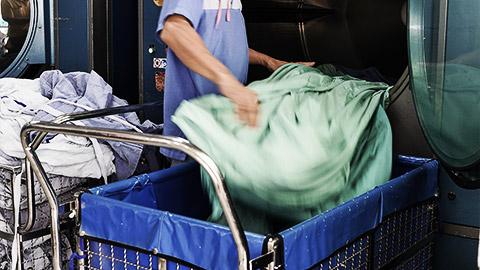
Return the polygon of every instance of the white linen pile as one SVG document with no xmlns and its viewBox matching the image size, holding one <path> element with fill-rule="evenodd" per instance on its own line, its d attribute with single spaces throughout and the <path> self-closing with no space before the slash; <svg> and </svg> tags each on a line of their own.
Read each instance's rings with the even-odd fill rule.
<svg viewBox="0 0 480 270">
<path fill-rule="evenodd" d="M 20 132 L 22 127 L 27 123 L 33 120 L 35 116 L 50 100 L 41 94 L 41 91 L 39 79 L 32 80 L 28 79 L 2 78 L 0 81 L 0 164 L 11 166 L 16 166 L 20 165 L 25 156 L 20 140 Z M 103 176 L 102 171 L 108 175 L 115 173 L 114 158 L 113 151 L 108 145 L 100 144 L 101 150 L 101 154 L 95 152 L 91 142 L 86 138 L 62 135 L 58 135 L 41 144 L 36 152 L 39 157 L 46 172 L 47 173 L 72 177 L 99 178 Z"/>
</svg>

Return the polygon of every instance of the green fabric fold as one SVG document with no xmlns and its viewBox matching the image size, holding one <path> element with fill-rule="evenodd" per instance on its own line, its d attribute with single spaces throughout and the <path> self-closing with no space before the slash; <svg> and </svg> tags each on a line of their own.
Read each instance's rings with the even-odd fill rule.
<svg viewBox="0 0 480 270">
<path fill-rule="evenodd" d="M 237 121 L 233 103 L 223 96 L 210 95 L 183 102 L 172 118 L 190 141 L 209 155 L 220 168 L 236 206 L 245 229 L 261 233 L 269 233 L 270 227 L 266 222 L 269 217 L 295 223 L 303 221 L 367 191 L 387 181 L 390 177 L 392 158 L 390 124 L 383 108 L 387 106 L 389 86 L 383 83 L 363 81 L 346 75 L 335 76 L 331 65 L 315 68 L 294 64 L 288 64 L 280 68 L 267 79 L 251 83 L 247 87 L 255 91 L 261 101 L 258 127 L 254 129 L 248 127 Z M 209 179 L 203 179 L 204 183 L 213 205 L 211 220 L 220 222 L 222 215 L 221 208 Z"/>
</svg>

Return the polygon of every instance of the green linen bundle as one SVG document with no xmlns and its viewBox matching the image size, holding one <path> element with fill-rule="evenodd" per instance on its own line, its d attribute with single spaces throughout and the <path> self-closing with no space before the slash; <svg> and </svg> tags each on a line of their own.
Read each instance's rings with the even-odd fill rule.
<svg viewBox="0 0 480 270">
<path fill-rule="evenodd" d="M 219 167 L 224 177 L 245 230 L 260 233 L 272 232 L 272 224 L 268 224 L 271 217 L 289 224 L 301 222 L 386 182 L 391 175 L 392 153 L 391 128 L 384 109 L 387 105 L 389 86 L 383 83 L 363 81 L 346 75 L 338 75 L 330 64 L 315 68 L 289 63 L 275 71 L 269 78 L 251 83 L 247 87 L 257 92 L 261 104 L 257 127 L 253 129 L 239 122 L 234 112 L 234 104 L 227 98 L 217 95 L 204 96 L 182 103 L 172 118 L 190 141 L 209 155 Z M 212 203 L 213 210 L 210 220 L 221 223 L 222 210 L 209 179 L 204 178 L 203 182 Z"/>
</svg>

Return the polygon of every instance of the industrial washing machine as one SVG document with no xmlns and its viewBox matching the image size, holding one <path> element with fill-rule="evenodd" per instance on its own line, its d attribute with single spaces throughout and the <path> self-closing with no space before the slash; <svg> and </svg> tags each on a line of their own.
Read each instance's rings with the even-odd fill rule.
<svg viewBox="0 0 480 270">
<path fill-rule="evenodd" d="M 287 61 L 313 61 L 333 64 L 345 73 L 386 82 L 394 86 L 390 92 L 390 106 L 387 111 L 392 125 L 397 171 L 390 182 L 363 195 L 374 199 L 365 203 L 365 221 L 355 220 L 348 236 L 320 237 L 323 226 L 332 228 L 331 236 L 338 231 L 351 207 L 356 207 L 364 197 L 357 198 L 303 223 L 274 235 L 265 236 L 242 231 L 236 220 L 234 210 L 228 203 L 228 190 L 218 189 L 219 197 L 225 199 L 224 211 L 230 215 L 229 228 L 204 222 L 201 209 L 189 213 L 189 206 L 177 208 L 177 204 L 189 203 L 177 198 L 168 199 L 175 204 L 166 206 L 157 201 L 153 204 L 145 202 L 145 193 L 154 196 L 158 183 L 168 185 L 166 179 L 191 173 L 191 167 L 163 171 L 155 175 L 140 176 L 124 182 L 90 190 L 79 197 L 74 213 L 80 239 L 73 265 L 90 269 L 127 269 L 131 267 L 144 269 L 189 268 L 229 268 L 254 269 L 268 267 L 272 269 L 390 269 L 395 266 L 404 269 L 476 269 L 480 221 L 480 120 L 476 116 L 480 111 L 480 29 L 477 17 L 480 12 L 480 2 L 471 0 L 349 1 L 321 0 L 290 1 L 274 0 L 243 1 L 249 43 L 252 48 Z M 180 148 L 190 154 L 211 173 L 220 187 L 222 182 L 215 165 L 186 142 L 171 141 L 161 136 L 139 136 L 94 128 L 79 129 L 50 123 L 33 123 L 25 127 L 22 137 L 35 130 L 105 138 L 112 136 L 118 139 Z M 53 246 L 54 269 L 60 269 L 60 244 L 58 230 L 53 230 L 52 239 L 58 239 Z M 156 63 L 153 54 L 161 50 L 155 41 L 143 41 L 139 42 L 150 55 L 152 65 Z M 136 12 L 143 13 L 145 7 L 155 5 L 155 12 L 162 8 L 153 1 L 140 1 Z M 252 69 L 249 81 L 260 79 L 266 71 Z M 37 168 L 37 179 L 48 181 Z M 35 165 L 35 154 L 30 154 L 28 159 Z M 57 210 L 57 205 L 51 205 L 52 217 Z M 160 60 L 155 68 L 165 69 Z M 199 208 L 202 198 L 195 198 Z M 52 226 L 57 227 L 57 221 L 52 218 Z M 152 230 L 146 224 L 156 224 Z M 114 208 L 116 212 L 102 211 Z M 144 58 L 137 63 L 147 63 Z M 413 201 L 399 200 L 407 197 Z"/>
</svg>

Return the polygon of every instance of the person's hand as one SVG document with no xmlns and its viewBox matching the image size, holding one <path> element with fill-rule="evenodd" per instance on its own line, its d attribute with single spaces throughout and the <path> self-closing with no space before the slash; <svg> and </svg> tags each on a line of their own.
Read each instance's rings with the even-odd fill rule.
<svg viewBox="0 0 480 270">
<path fill-rule="evenodd" d="M 237 115 L 240 122 L 248 124 L 251 127 L 256 127 L 257 123 L 257 119 L 259 112 L 259 105 L 260 103 L 255 92 L 247 88 L 237 80 L 233 78 L 228 78 L 230 79 L 223 80 L 218 85 L 222 94 L 233 101 L 235 105 L 235 112 Z"/>
<path fill-rule="evenodd" d="M 270 57 L 265 61 L 265 66 L 269 71 L 273 72 L 280 67 L 286 64 L 291 63 L 295 63 L 307 66 L 312 66 L 316 63 L 314 62 L 289 62 L 280 60 Z"/>
</svg>

